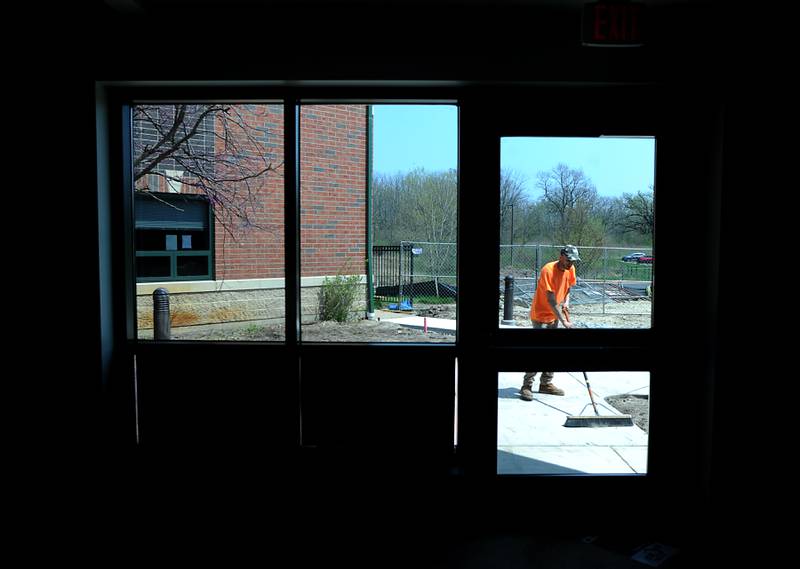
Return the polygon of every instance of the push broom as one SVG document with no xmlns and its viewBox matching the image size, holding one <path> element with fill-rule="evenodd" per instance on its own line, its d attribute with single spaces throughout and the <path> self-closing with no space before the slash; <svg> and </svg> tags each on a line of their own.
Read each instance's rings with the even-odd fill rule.
<svg viewBox="0 0 800 569">
<path fill-rule="evenodd" d="M 583 373 L 592 406 L 594 410 L 594 415 L 582 415 L 568 416 L 564 425 L 566 427 L 614 427 L 633 426 L 633 421 L 631 416 L 626 414 L 620 415 L 600 415 L 597 408 L 586 372 Z M 588 407 L 588 403 L 584 408 Z"/>
</svg>

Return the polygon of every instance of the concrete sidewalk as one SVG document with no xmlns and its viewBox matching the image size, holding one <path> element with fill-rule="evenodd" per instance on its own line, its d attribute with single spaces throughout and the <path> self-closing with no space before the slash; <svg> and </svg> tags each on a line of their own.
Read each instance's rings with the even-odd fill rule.
<svg viewBox="0 0 800 569">
<path fill-rule="evenodd" d="M 431 317 L 407 316 L 400 316 L 389 319 L 393 324 L 397 324 L 416 329 L 424 330 L 427 321 L 427 330 L 456 335 L 456 321 L 452 319 L 435 318 Z"/>
<path fill-rule="evenodd" d="M 429 330 L 456 335 L 456 321 L 453 319 L 448 319 L 427 317 L 411 316 L 385 311 L 379 311 L 384 319 L 389 320 L 393 323 L 422 330 L 425 325 L 425 319 Z M 521 327 L 516 325 L 508 325 L 500 323 L 498 328 L 508 328 L 512 329 Z"/>
<path fill-rule="evenodd" d="M 412 328 L 423 330 L 427 321 L 428 330 L 456 335 L 456 320 L 452 319 L 414 316 L 392 311 L 379 310 L 375 313 L 385 320 L 389 320 L 393 323 L 398 324 Z M 517 325 L 508 325 L 500 323 L 498 328 L 506 328 L 513 329 L 522 327 Z"/>
<path fill-rule="evenodd" d="M 554 383 L 566 392 L 564 397 L 536 393 L 539 383 L 539 374 L 534 385 L 535 400 L 529 402 L 519 399 L 519 390 L 523 381 L 524 372 L 499 373 L 498 382 L 498 474 L 642 474 L 647 472 L 647 453 L 648 435 L 637 426 L 588 428 L 563 426 L 567 415 L 594 415 L 581 372 L 555 372 Z M 621 414 L 610 406 L 606 409 L 604 397 L 628 393 L 639 395 L 649 395 L 649 374 L 645 372 L 587 372 L 600 415 Z"/>
</svg>

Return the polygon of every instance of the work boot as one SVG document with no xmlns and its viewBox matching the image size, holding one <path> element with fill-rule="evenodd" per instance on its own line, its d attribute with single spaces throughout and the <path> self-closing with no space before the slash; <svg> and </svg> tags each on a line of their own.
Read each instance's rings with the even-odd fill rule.
<svg viewBox="0 0 800 569">
<path fill-rule="evenodd" d="M 557 387 L 551 382 L 545 382 L 540 382 L 539 393 L 554 395 L 562 396 L 566 393 L 563 390 Z"/>
<path fill-rule="evenodd" d="M 520 391 L 520 399 L 527 401 L 531 401 L 534 399 L 533 394 L 533 385 L 535 373 L 525 373 L 524 378 L 523 385 Z"/>
</svg>

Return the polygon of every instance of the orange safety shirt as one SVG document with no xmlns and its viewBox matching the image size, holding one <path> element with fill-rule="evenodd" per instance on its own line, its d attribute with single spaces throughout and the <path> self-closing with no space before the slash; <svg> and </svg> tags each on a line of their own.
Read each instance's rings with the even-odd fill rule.
<svg viewBox="0 0 800 569">
<path fill-rule="evenodd" d="M 546 264 L 542 267 L 536 291 L 530 314 L 532 320 L 544 323 L 551 323 L 558 320 L 547 299 L 547 291 L 555 293 L 556 303 L 561 303 L 565 300 L 570 288 L 576 284 L 576 272 L 574 264 L 569 270 L 562 270 L 558 268 L 558 260 Z"/>
</svg>

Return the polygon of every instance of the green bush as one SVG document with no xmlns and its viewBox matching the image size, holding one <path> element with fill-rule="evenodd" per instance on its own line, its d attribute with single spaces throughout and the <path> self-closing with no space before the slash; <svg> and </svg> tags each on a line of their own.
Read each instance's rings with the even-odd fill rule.
<svg viewBox="0 0 800 569">
<path fill-rule="evenodd" d="M 361 290 L 360 279 L 359 275 L 344 276 L 339 274 L 334 277 L 325 277 L 319 295 L 320 320 L 327 321 L 346 322 L 349 318 L 353 306 Z"/>
</svg>

